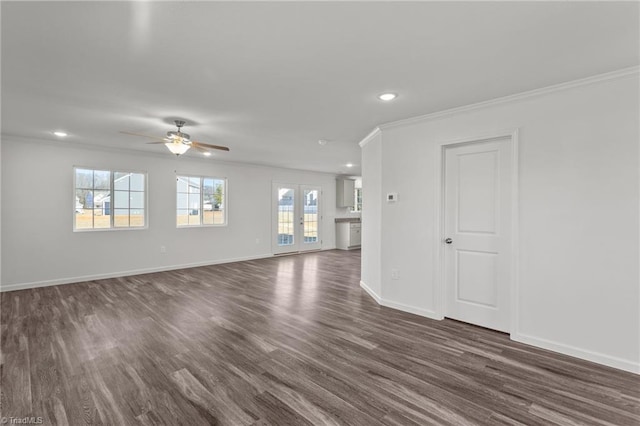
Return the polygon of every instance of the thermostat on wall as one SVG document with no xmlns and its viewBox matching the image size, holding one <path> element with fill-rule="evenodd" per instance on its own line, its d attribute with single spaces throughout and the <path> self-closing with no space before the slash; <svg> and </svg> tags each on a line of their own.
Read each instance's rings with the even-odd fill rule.
<svg viewBox="0 0 640 426">
<path fill-rule="evenodd" d="M 386 197 L 386 201 L 389 203 L 396 202 L 398 197 L 398 194 L 396 193 L 387 193 Z"/>
</svg>

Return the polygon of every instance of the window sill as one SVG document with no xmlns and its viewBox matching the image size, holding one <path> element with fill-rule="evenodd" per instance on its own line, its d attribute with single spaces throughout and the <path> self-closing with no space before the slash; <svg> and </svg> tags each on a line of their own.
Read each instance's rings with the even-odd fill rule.
<svg viewBox="0 0 640 426">
<path fill-rule="evenodd" d="M 225 224 L 210 224 L 190 225 L 177 225 L 176 228 L 179 229 L 201 228 L 211 228 L 226 227 L 228 223 L 223 223 Z"/>
<path fill-rule="evenodd" d="M 102 228 L 93 228 L 77 229 L 73 229 L 73 233 L 96 232 L 120 231 L 138 231 L 147 230 L 149 229 L 148 225 L 143 227 L 124 227 Z"/>
</svg>

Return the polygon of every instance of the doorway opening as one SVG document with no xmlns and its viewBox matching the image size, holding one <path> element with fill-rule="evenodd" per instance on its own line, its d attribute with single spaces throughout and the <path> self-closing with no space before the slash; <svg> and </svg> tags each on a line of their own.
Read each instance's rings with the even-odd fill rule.
<svg viewBox="0 0 640 426">
<path fill-rule="evenodd" d="M 282 254 L 295 253 L 321 249 L 322 239 L 321 213 L 322 201 L 322 191 L 321 187 L 305 185 L 273 183 L 273 217 L 272 248 L 274 255 Z"/>
</svg>

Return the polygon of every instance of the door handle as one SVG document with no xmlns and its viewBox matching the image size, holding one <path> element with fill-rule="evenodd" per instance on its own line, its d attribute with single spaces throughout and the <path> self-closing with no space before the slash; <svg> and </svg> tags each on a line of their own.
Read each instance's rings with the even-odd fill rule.
<svg viewBox="0 0 640 426">
<path fill-rule="evenodd" d="M 450 238 L 446 238 L 444 242 L 447 244 L 452 244 L 453 240 Z"/>
</svg>

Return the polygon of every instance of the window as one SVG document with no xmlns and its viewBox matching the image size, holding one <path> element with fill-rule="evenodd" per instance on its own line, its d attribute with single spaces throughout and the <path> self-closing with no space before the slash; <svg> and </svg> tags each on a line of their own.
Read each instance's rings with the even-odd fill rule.
<svg viewBox="0 0 640 426">
<path fill-rule="evenodd" d="M 74 183 L 75 199 L 74 230 L 112 229 L 117 228 L 144 228 L 146 224 L 146 173 L 87 169 L 75 167 L 74 172 Z"/>
<path fill-rule="evenodd" d="M 354 207 L 353 212 L 361 212 L 362 210 L 362 188 L 355 188 L 354 193 Z"/>
<path fill-rule="evenodd" d="M 226 179 L 207 177 L 177 176 L 177 227 L 212 225 L 226 225 L 226 220 L 225 208 L 226 200 Z"/>
</svg>

